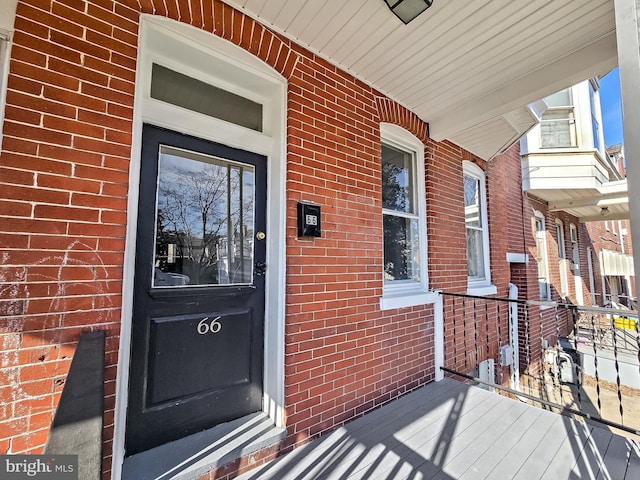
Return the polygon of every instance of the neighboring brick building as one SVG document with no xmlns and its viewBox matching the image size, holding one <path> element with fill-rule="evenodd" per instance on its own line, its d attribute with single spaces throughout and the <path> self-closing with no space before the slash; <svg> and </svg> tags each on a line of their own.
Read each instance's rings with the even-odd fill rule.
<svg viewBox="0 0 640 480">
<path fill-rule="evenodd" d="M 532 210 L 542 211 L 547 225 L 562 219 L 566 236 L 577 218 L 554 212 L 522 193 L 517 146 L 488 162 L 450 141 L 433 141 L 427 124 L 406 107 L 307 49 L 219 0 L 190 1 L 18 1 L 9 57 L 0 164 L 1 330 L 0 453 L 36 453 L 42 450 L 78 339 L 83 331 L 106 331 L 104 478 L 120 478 L 123 461 L 196 432 L 258 411 L 284 437 L 212 472 L 210 476 L 230 476 L 338 426 L 435 379 L 437 373 L 436 291 L 507 297 L 510 282 L 517 284 L 527 299 L 540 293 L 535 258 L 536 238 Z M 461 354 L 473 364 L 497 355 L 498 339 L 492 337 L 490 351 Z M 445 316 L 445 347 L 462 346 L 462 339 L 451 334 L 452 319 Z M 551 290 L 551 298 L 580 296 L 570 281 L 565 292 Z M 549 266 L 549 285 L 560 285 L 559 263 Z M 300 220 L 320 229 L 320 237 L 301 234 Z M 321 210 L 300 216 L 299 203 Z M 493 321 L 490 334 L 507 326 Z M 547 235 L 550 250 L 554 232 Z"/>
</svg>

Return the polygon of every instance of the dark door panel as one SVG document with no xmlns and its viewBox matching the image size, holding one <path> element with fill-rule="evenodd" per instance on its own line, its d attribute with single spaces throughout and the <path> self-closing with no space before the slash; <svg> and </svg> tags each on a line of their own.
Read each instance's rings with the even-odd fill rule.
<svg viewBox="0 0 640 480">
<path fill-rule="evenodd" d="M 151 318 L 148 359 L 148 383 L 145 402 L 145 409 L 165 405 L 167 401 L 174 403 L 190 401 L 195 395 L 203 395 L 237 385 L 248 384 L 251 380 L 251 320 L 254 312 L 249 310 L 227 312 L 213 311 L 175 317 Z M 215 360 L 210 358 L 215 353 Z"/>
<path fill-rule="evenodd" d="M 264 276 L 253 265 L 265 263 L 265 235 L 255 235 L 265 230 L 266 186 L 266 159 L 262 156 L 145 124 L 143 138 L 134 293 L 133 325 L 126 441 L 127 456 L 260 410 L 262 401 L 264 294 Z"/>
</svg>

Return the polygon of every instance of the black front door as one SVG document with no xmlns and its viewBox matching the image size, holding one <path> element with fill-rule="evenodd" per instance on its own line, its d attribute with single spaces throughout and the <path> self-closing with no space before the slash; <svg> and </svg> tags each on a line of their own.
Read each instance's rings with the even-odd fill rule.
<svg viewBox="0 0 640 480">
<path fill-rule="evenodd" d="M 266 159 L 262 156 L 145 124 L 143 129 L 140 192 L 137 234 L 133 324 L 126 439 L 127 456 L 260 410 L 262 406 L 266 184 Z"/>
</svg>

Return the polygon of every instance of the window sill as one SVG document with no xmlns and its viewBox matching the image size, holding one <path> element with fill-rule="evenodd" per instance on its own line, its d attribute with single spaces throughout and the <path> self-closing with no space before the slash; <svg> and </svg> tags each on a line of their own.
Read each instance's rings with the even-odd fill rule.
<svg viewBox="0 0 640 480">
<path fill-rule="evenodd" d="M 438 297 L 438 293 L 434 292 L 418 292 L 414 293 L 400 293 L 393 295 L 384 295 L 380 300 L 380 306 L 381 310 L 387 310 L 435 303 Z"/>
<path fill-rule="evenodd" d="M 490 284 L 488 285 L 479 285 L 475 286 L 473 285 L 469 285 L 466 292 L 467 295 L 478 296 L 488 296 L 497 294 L 497 286 Z"/>
</svg>

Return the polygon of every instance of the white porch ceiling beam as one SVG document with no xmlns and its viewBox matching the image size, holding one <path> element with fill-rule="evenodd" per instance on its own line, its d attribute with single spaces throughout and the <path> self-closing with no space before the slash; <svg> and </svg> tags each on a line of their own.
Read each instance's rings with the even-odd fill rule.
<svg viewBox="0 0 640 480">
<path fill-rule="evenodd" d="M 622 195 L 619 195 L 607 197 L 589 198 L 563 201 L 549 203 L 549 211 L 553 212 L 583 207 L 597 207 L 601 208 L 624 204 L 628 203 L 628 198 L 626 194 Z"/>
<path fill-rule="evenodd" d="M 603 216 L 599 214 L 595 214 L 588 216 L 583 216 L 579 217 L 579 222 L 581 223 L 594 222 L 611 221 L 624 220 L 628 220 L 628 215 L 622 214 L 610 214 L 606 216 Z"/>
<path fill-rule="evenodd" d="M 626 165 L 627 180 L 629 185 L 640 186 L 640 137 L 637 133 L 640 129 L 640 27 L 639 22 L 640 0 L 614 0 L 618 51 L 618 59 L 620 75 L 623 118 L 624 144 L 625 154 L 627 160 Z M 640 188 L 635 187 L 629 191 L 629 208 L 634 256 L 635 279 L 640 279 Z M 636 281 L 636 294 L 640 299 L 640 282 Z"/>
<path fill-rule="evenodd" d="M 478 124 L 538 100 L 557 91 L 594 76 L 605 73 L 617 66 L 615 31 L 610 33 L 588 45 L 529 74 L 497 89 L 480 98 L 474 99 L 442 116 L 428 118 L 430 129 L 430 136 L 437 141 L 441 141 Z"/>
</svg>

